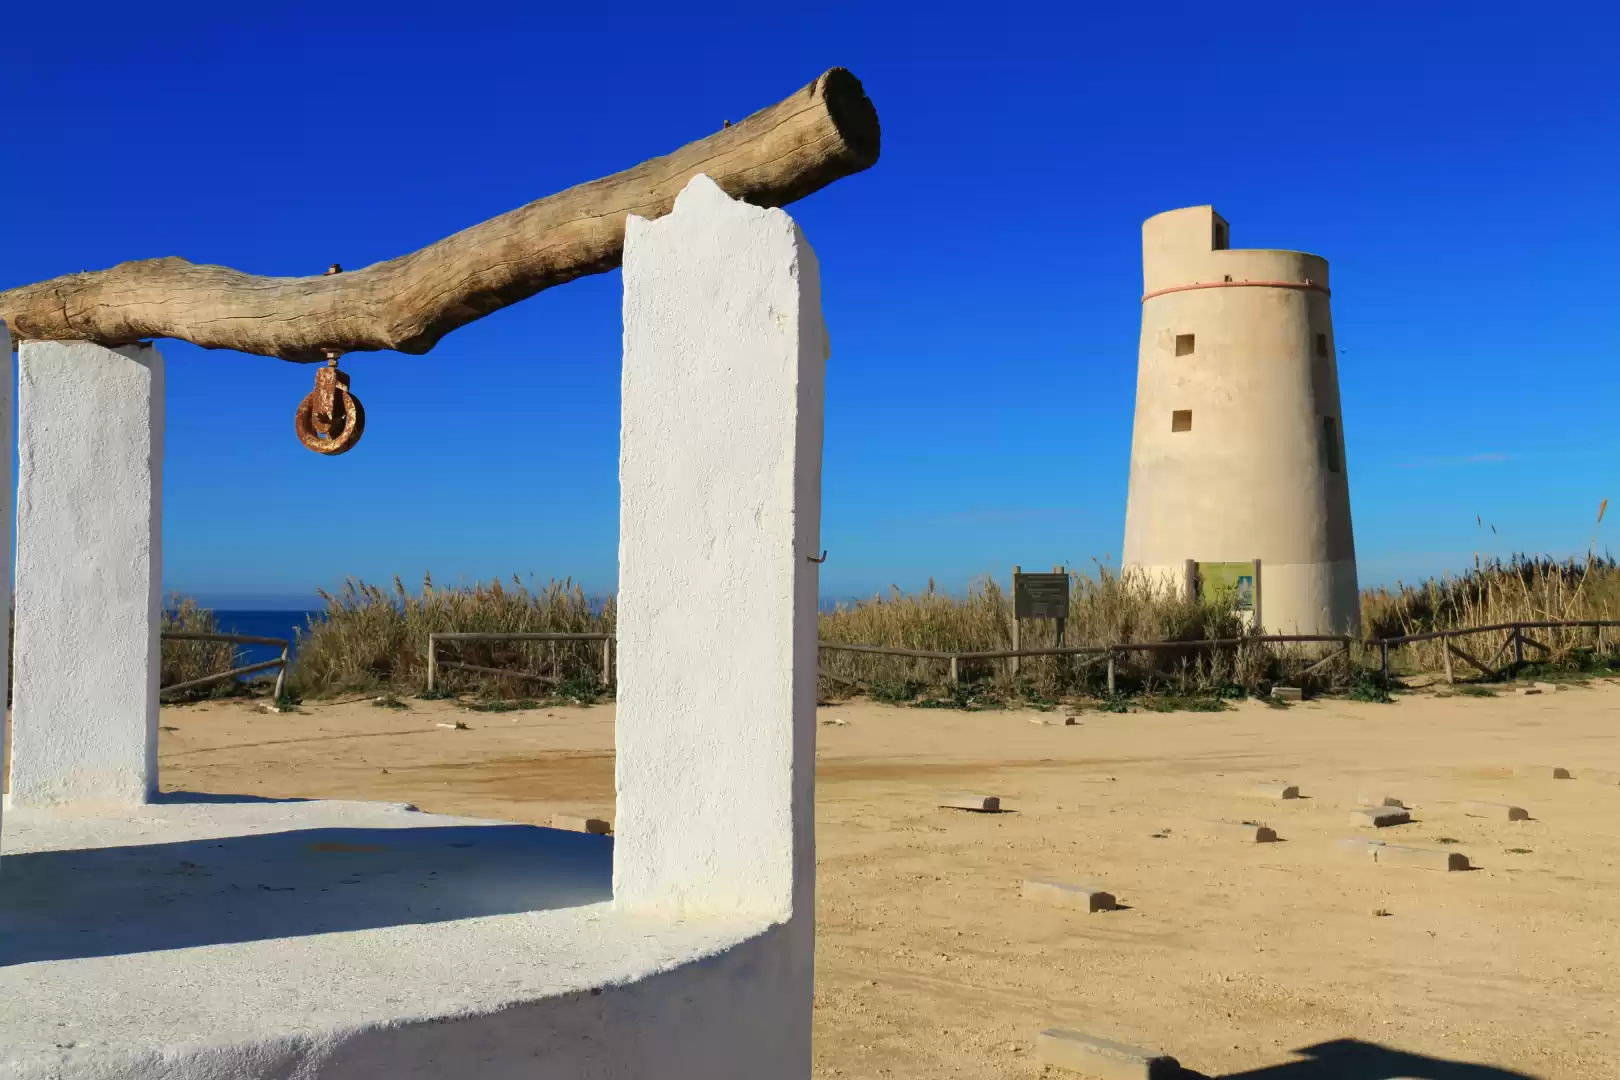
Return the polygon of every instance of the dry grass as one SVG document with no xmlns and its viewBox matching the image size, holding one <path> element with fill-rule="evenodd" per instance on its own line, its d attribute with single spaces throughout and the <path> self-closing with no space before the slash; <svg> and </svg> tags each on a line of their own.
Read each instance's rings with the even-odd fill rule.
<svg viewBox="0 0 1620 1080">
<path fill-rule="evenodd" d="M 233 644 L 222 642 L 192 641 L 164 641 L 161 646 L 160 685 L 167 686 L 227 671 L 238 665 L 238 652 Z M 194 600 L 175 597 L 160 615 L 160 630 L 199 633 L 215 633 L 220 631 L 212 612 L 199 607 Z M 172 695 L 165 700 L 229 695 L 240 692 L 239 683 L 227 681 Z"/>
<path fill-rule="evenodd" d="M 426 685 L 426 635 L 438 632 L 538 632 L 563 633 L 614 632 L 614 606 L 611 598 L 594 603 L 568 579 L 529 589 L 515 576 L 510 587 L 499 581 L 462 588 L 437 589 L 428 577 L 419 596 L 408 593 L 397 577 L 389 591 L 351 579 L 338 594 L 320 593 L 327 610 L 300 637 L 290 679 L 295 692 L 310 695 L 382 690 L 418 694 Z M 575 700 L 589 700 L 600 694 L 601 646 L 595 642 L 480 642 L 441 646 L 440 659 L 549 676 L 548 684 L 443 670 L 440 681 L 445 693 L 476 693 L 501 697 L 531 697 L 548 692 Z"/>
<path fill-rule="evenodd" d="M 425 642 L 429 632 L 614 632 L 613 599 L 592 600 L 569 580 L 528 588 L 514 580 L 445 590 L 425 580 L 421 595 L 411 595 L 396 578 L 390 591 L 353 580 L 337 595 L 322 594 L 328 608 L 301 637 L 290 678 L 294 692 L 312 695 L 358 692 L 420 693 L 426 682 Z M 1116 672 L 1119 693 L 1185 704 L 1261 692 L 1277 682 L 1296 682 L 1301 669 L 1320 655 L 1309 647 L 1278 647 L 1248 640 L 1235 648 L 1200 648 L 1198 641 L 1245 636 L 1235 615 L 1200 605 L 1149 579 L 1114 574 L 1099 566 L 1090 574 L 1074 574 L 1065 644 L 1077 646 L 1156 641 L 1188 642 L 1187 649 L 1135 655 Z M 1364 630 L 1371 637 L 1516 621 L 1620 618 L 1620 567 L 1610 558 L 1569 561 L 1520 557 L 1498 562 L 1481 561 L 1463 575 L 1363 593 Z M 962 663 L 962 685 L 951 686 L 945 662 L 824 651 L 824 696 L 849 695 L 853 685 L 881 700 L 972 706 L 1106 697 L 1103 663 L 1091 658 L 1028 658 L 1015 679 L 1003 660 Z M 822 640 L 947 652 L 995 651 L 1011 648 L 1011 600 L 987 577 L 956 598 L 930 588 L 911 595 L 898 591 L 821 614 Z M 603 692 L 598 643 L 471 643 L 442 651 L 440 658 L 551 676 L 546 684 L 441 670 L 444 692 L 509 699 L 591 699 Z M 1594 630 L 1532 633 L 1552 651 L 1538 663 L 1537 672 L 1608 669 L 1609 657 L 1597 655 Z M 1318 688 L 1378 696 L 1364 667 L 1335 663 L 1316 680 Z M 1394 650 L 1396 671 L 1440 670 L 1439 645 L 1422 643 Z M 1055 623 L 1025 622 L 1021 645 L 1032 648 L 1055 645 Z M 1507 639 L 1503 632 L 1459 642 L 1487 662 Z M 189 604 L 181 617 L 195 629 L 207 615 Z M 208 670 L 222 670 L 229 658 L 216 649 Z M 165 647 L 165 681 L 172 679 Z"/>
<path fill-rule="evenodd" d="M 1391 637 L 1437 630 L 1516 622 L 1602 620 L 1620 619 L 1620 569 L 1611 557 L 1594 555 L 1581 561 L 1519 555 L 1505 561 L 1476 560 L 1474 568 L 1462 575 L 1429 580 L 1417 585 L 1364 591 L 1362 601 L 1364 633 L 1370 637 Z M 1597 660 L 1598 631 L 1589 629 L 1531 631 L 1529 636 L 1548 646 L 1548 655 L 1537 658 L 1555 667 L 1587 668 Z M 1443 664 L 1440 641 L 1428 641 L 1401 647 L 1392 657 L 1392 663 L 1403 671 L 1435 671 Z M 1487 663 L 1505 649 L 1509 634 L 1505 631 L 1471 636 L 1456 644 Z M 1620 636 L 1620 630 L 1609 628 L 1603 636 L 1606 646 Z"/>
<path fill-rule="evenodd" d="M 1065 628 L 1065 646 L 1088 646 L 1140 642 L 1189 642 L 1188 650 L 1133 654 L 1133 662 L 1119 668 L 1115 684 L 1121 692 L 1167 695 L 1239 696 L 1284 677 L 1306 657 L 1302 650 L 1277 650 L 1256 642 L 1219 650 L 1197 648 L 1197 641 L 1246 636 L 1235 614 L 1201 605 L 1153 578 L 1114 574 L 1099 565 L 1094 576 L 1072 573 L 1070 615 Z M 821 658 L 824 671 L 841 678 L 823 680 L 823 693 L 849 692 L 846 679 L 856 679 L 876 698 L 893 701 L 936 698 L 991 702 L 1015 697 L 1039 703 L 1075 695 L 1098 696 L 1106 693 L 1105 669 L 1097 658 L 1025 657 L 1015 678 L 1005 660 L 964 662 L 959 673 L 965 687 L 949 687 L 947 665 L 940 661 L 826 651 Z M 892 592 L 854 605 L 843 605 L 820 616 L 823 641 L 879 645 L 942 652 L 994 651 L 1012 649 L 1012 603 L 994 579 L 986 577 L 959 599 L 940 594 L 933 585 L 918 595 Z M 1056 623 L 1026 620 L 1021 629 L 1021 648 L 1056 646 Z"/>
</svg>

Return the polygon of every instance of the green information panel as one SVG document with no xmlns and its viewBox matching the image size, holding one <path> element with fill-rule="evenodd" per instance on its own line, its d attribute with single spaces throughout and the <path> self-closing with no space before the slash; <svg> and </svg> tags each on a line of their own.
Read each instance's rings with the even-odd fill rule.
<svg viewBox="0 0 1620 1080">
<path fill-rule="evenodd" d="M 1229 598 L 1235 611 L 1253 611 L 1255 596 L 1255 563 L 1251 562 L 1197 562 L 1200 599 L 1212 602 L 1224 596 Z"/>
</svg>

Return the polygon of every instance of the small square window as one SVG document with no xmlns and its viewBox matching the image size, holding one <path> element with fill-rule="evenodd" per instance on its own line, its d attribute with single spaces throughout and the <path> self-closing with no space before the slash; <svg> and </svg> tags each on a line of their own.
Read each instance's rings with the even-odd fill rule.
<svg viewBox="0 0 1620 1080">
<path fill-rule="evenodd" d="M 1195 350 L 1195 334 L 1177 334 L 1175 341 L 1175 356 L 1192 355 Z"/>
<path fill-rule="evenodd" d="M 1315 335 L 1315 346 L 1316 356 L 1325 358 L 1329 355 L 1327 334 L 1319 333 Z"/>
<path fill-rule="evenodd" d="M 1186 432 L 1192 430 L 1192 410 L 1174 410 L 1172 414 L 1172 425 L 1171 429 L 1173 433 Z"/>
<path fill-rule="evenodd" d="M 1332 417 L 1322 417 L 1322 444 L 1324 464 L 1330 473 L 1338 473 L 1340 469 L 1340 448 L 1336 420 Z"/>
</svg>

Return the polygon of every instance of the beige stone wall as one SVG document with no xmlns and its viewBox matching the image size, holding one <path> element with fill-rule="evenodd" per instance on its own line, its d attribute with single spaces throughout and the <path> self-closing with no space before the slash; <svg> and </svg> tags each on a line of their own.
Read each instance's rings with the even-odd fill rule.
<svg viewBox="0 0 1620 1080">
<path fill-rule="evenodd" d="M 1219 248 L 1228 225 L 1208 206 L 1173 210 L 1144 223 L 1144 294 L 1200 283 L 1218 286 L 1150 295 L 1143 303 L 1136 407 L 1123 559 L 1126 566 L 1179 573 L 1186 560 L 1220 561 L 1262 560 L 1262 616 L 1267 631 L 1283 633 L 1359 633 L 1359 608 L 1336 358 L 1328 295 L 1316 289 L 1240 285 L 1247 280 L 1329 284 L 1326 260 L 1300 252 Z"/>
</svg>

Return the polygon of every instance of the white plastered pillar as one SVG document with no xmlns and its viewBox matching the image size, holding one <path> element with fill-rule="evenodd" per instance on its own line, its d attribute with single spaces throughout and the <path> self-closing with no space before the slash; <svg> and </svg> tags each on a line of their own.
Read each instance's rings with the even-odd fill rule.
<svg viewBox="0 0 1620 1080">
<path fill-rule="evenodd" d="M 164 370 L 162 356 L 148 345 L 111 349 L 90 343 L 24 342 L 19 351 L 15 609 L 11 805 L 79 807 L 140 804 L 155 795 L 160 655 L 158 629 L 161 600 L 161 504 L 164 414 Z"/>
<path fill-rule="evenodd" d="M 13 555 L 14 489 L 11 483 L 12 467 L 15 444 L 13 428 L 13 399 L 17 385 L 13 355 L 13 342 L 5 322 L 0 320 L 0 449 L 0 474 L 5 478 L 0 484 L 5 493 L 0 499 L 0 611 L 10 612 L 12 601 L 12 565 Z M 0 649 L 0 687 L 10 687 L 10 649 Z M 9 708 L 0 711 L 0 746 L 9 738 Z M 0 815 L 3 815 L 4 800 L 0 798 Z"/>
<path fill-rule="evenodd" d="M 697 175 L 662 219 L 628 218 L 624 262 L 624 351 L 620 472 L 621 490 L 614 897 L 619 908 L 680 916 L 755 914 L 792 922 L 795 960 L 808 995 L 815 873 L 813 819 L 819 534 L 826 339 L 815 255 L 788 214 L 731 200 L 708 176 Z"/>
</svg>

